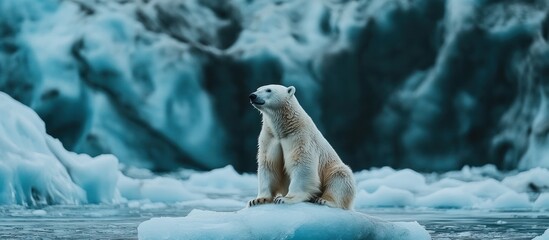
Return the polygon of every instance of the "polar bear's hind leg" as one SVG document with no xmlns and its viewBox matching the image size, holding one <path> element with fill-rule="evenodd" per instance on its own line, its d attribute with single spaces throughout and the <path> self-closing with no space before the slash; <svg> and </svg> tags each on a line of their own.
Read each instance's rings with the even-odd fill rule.
<svg viewBox="0 0 549 240">
<path fill-rule="evenodd" d="M 348 171 L 344 170 L 339 170 L 334 172 L 326 183 L 325 188 L 321 196 L 312 200 L 312 202 L 323 205 L 340 208 L 347 209 L 352 209 L 353 201 L 355 193 L 354 185 L 354 181 L 352 177 Z"/>
</svg>

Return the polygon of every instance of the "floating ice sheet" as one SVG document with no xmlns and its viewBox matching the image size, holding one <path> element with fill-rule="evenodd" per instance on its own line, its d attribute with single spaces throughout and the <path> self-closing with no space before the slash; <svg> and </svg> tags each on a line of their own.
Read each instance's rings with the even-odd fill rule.
<svg viewBox="0 0 549 240">
<path fill-rule="evenodd" d="M 221 212 L 194 210 L 186 217 L 174 218 L 154 218 L 139 225 L 138 230 L 138 236 L 140 240 L 155 239 L 250 239 L 411 239 L 415 240 L 430 239 L 429 235 L 425 229 L 416 222 L 389 222 L 360 213 L 306 203 L 291 205 L 264 205 L 250 208 L 246 208 L 236 212 Z"/>
</svg>

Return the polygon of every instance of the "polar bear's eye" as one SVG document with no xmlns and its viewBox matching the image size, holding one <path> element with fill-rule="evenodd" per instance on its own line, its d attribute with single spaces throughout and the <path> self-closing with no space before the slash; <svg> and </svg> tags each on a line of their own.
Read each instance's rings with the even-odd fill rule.
<svg viewBox="0 0 549 240">
<path fill-rule="evenodd" d="M 268 89 L 265 91 L 270 93 L 271 91 L 271 89 Z"/>
</svg>

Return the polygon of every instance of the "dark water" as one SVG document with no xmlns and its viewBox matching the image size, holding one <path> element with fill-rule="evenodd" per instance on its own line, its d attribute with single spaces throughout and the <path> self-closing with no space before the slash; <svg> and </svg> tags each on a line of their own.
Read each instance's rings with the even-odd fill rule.
<svg viewBox="0 0 549 240">
<path fill-rule="evenodd" d="M 431 235 L 433 239 L 531 239 L 542 234 L 549 226 L 549 212 L 496 212 L 482 211 L 460 210 L 404 210 L 400 209 L 378 210 L 366 210 L 360 211 L 391 221 L 417 221 L 426 228 Z"/>
<path fill-rule="evenodd" d="M 194 208 L 202 207 L 149 205 L 134 208 L 123 205 L 87 205 L 83 206 L 50 206 L 40 209 L 28 209 L 18 206 L 0 206 L 0 239 L 137 239 L 137 227 L 140 223 L 153 217 L 166 216 L 185 216 Z M 458 210 L 359 209 L 359 211 L 391 221 L 417 221 L 426 228 L 434 239 L 531 239 L 542 234 L 549 226 L 549 212 L 498 212 Z M 239 209 L 233 208 L 208 208 L 209 210 L 222 211 L 233 211 Z"/>
</svg>

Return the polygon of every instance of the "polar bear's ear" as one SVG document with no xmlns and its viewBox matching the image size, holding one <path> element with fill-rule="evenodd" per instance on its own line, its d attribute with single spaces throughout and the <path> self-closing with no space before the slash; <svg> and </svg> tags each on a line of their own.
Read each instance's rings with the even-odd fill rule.
<svg viewBox="0 0 549 240">
<path fill-rule="evenodd" d="M 290 96 L 294 95 L 296 90 L 294 86 L 289 86 L 291 87 L 288 87 L 287 91 Z"/>
</svg>

